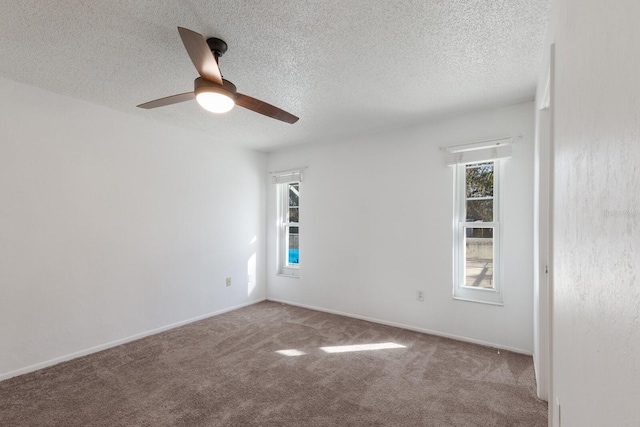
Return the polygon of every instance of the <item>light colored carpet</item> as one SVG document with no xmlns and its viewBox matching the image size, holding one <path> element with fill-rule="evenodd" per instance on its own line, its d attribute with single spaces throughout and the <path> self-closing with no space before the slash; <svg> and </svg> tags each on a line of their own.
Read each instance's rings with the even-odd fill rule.
<svg viewBox="0 0 640 427">
<path fill-rule="evenodd" d="M 547 404 L 535 398 L 535 384 L 531 357 L 339 316 L 270 302 L 263 302 L 39 371 L 0 382 L 0 425 L 5 426 L 436 426 L 547 426 Z M 350 348 L 357 351 L 338 352 L 340 346 L 373 345 L 384 349 Z"/>
</svg>

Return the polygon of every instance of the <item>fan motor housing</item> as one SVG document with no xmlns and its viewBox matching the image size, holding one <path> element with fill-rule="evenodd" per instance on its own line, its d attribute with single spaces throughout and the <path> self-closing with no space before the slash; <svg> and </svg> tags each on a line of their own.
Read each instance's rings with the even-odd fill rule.
<svg viewBox="0 0 640 427">
<path fill-rule="evenodd" d="M 194 92 L 196 96 L 200 93 L 207 92 L 216 92 L 224 94 L 235 100 L 237 91 L 236 86 L 228 80 L 223 79 L 223 85 L 220 85 L 214 82 L 206 80 L 201 77 L 197 77 L 194 82 Z"/>
</svg>

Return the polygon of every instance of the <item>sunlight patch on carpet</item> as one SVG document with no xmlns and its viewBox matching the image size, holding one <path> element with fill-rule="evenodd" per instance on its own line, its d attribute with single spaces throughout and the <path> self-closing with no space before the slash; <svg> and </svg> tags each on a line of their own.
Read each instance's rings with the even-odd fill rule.
<svg viewBox="0 0 640 427">
<path fill-rule="evenodd" d="M 363 344 L 354 345 L 324 347 L 320 347 L 320 349 L 328 353 L 341 353 L 345 352 L 366 351 L 389 349 L 407 348 L 406 346 L 399 344 L 391 342 L 385 343 Z"/>
<path fill-rule="evenodd" d="M 299 350 L 293 349 L 286 349 L 284 350 L 280 350 L 276 351 L 276 353 L 287 356 L 292 356 L 290 357 L 297 356 L 301 356 L 307 354 Z"/>
</svg>

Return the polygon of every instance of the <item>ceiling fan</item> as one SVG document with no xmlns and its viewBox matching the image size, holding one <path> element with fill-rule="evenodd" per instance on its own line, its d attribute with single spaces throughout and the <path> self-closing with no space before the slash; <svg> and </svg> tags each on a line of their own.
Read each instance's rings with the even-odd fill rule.
<svg viewBox="0 0 640 427">
<path fill-rule="evenodd" d="M 295 123 L 299 118 L 285 111 L 263 101 L 237 92 L 235 85 L 222 77 L 219 66 L 219 59 L 227 50 L 227 45 L 223 40 L 216 38 L 206 39 L 200 34 L 185 28 L 178 27 L 179 34 L 192 62 L 200 75 L 194 82 L 194 91 L 175 95 L 162 98 L 138 105 L 139 108 L 150 109 L 165 106 L 195 99 L 206 110 L 216 113 L 223 113 L 232 109 L 235 104 L 272 118 L 291 124 Z"/>
</svg>

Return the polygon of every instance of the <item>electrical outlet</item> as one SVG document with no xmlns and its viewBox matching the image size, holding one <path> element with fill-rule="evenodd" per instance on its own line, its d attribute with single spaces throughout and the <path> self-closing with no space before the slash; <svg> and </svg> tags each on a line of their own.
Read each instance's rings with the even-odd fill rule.
<svg viewBox="0 0 640 427">
<path fill-rule="evenodd" d="M 424 300 L 424 294 L 422 290 L 417 290 L 416 293 L 416 300 L 419 301 L 423 302 Z"/>
<path fill-rule="evenodd" d="M 227 277 L 226 280 L 226 285 L 227 287 L 231 286 L 231 277 Z"/>
</svg>

